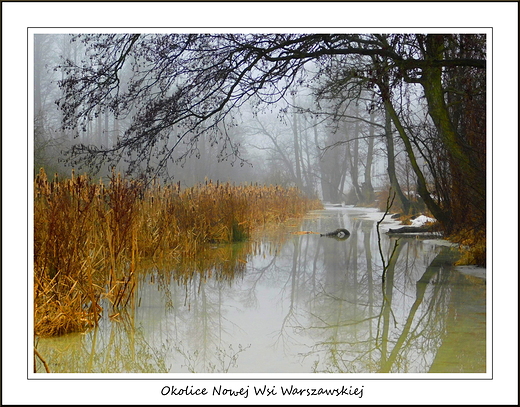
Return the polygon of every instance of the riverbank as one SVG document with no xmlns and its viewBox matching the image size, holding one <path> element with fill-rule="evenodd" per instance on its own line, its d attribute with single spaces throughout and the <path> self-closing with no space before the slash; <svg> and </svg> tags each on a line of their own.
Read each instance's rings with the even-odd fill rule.
<svg viewBox="0 0 520 407">
<path fill-rule="evenodd" d="M 330 210 L 347 210 L 355 214 L 357 218 L 371 220 L 379 222 L 384 217 L 380 225 L 380 231 L 385 234 L 390 230 L 404 226 L 403 222 L 393 217 L 395 214 L 389 213 L 384 216 L 385 213 L 376 208 L 364 207 L 356 207 L 352 205 L 324 204 L 325 209 Z M 402 238 L 419 238 L 426 239 L 433 244 L 440 246 L 459 247 L 457 243 L 452 242 L 437 235 L 425 232 L 419 232 L 417 233 L 408 233 L 398 234 Z M 486 268 L 474 265 L 456 265 L 454 269 L 463 274 L 479 278 L 486 279 Z M 431 222 L 431 218 L 424 215 L 419 215 L 414 222 L 406 227 L 421 227 L 427 222 Z"/>
<path fill-rule="evenodd" d="M 189 188 L 181 188 L 181 184 L 163 184 L 153 179 L 149 185 L 140 180 L 128 179 L 113 173 L 108 182 L 96 182 L 85 175 L 72 174 L 70 178 L 60 179 L 56 176 L 50 180 L 42 169 L 34 181 L 34 332 L 41 336 L 50 336 L 84 330 L 96 325 L 102 309 L 98 302 L 107 297 L 115 309 L 126 307 L 137 284 L 135 277 L 143 260 L 180 259 L 196 259 L 212 244 L 239 242 L 248 240 L 253 230 L 262 225 L 282 222 L 291 218 L 300 218 L 311 209 L 321 208 L 321 202 L 304 196 L 297 188 L 248 184 L 240 185 L 208 181 Z"/>
</svg>

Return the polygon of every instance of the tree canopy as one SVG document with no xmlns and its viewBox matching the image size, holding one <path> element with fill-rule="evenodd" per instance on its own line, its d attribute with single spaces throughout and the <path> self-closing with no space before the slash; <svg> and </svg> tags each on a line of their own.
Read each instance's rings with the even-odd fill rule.
<svg viewBox="0 0 520 407">
<path fill-rule="evenodd" d="M 86 160 L 91 166 L 124 160 L 130 172 L 161 173 L 170 159 L 182 160 L 195 151 L 197 141 L 204 132 L 209 143 L 220 146 L 220 158 L 233 157 L 240 160 L 239 147 L 228 135 L 228 129 L 237 125 L 238 109 L 247 102 L 259 107 L 287 98 L 297 86 L 306 86 L 313 89 L 317 104 L 326 99 L 338 106 L 359 97 L 362 91 L 373 91 L 373 109 L 384 109 L 391 119 L 404 146 L 417 180 L 418 191 L 432 213 L 447 228 L 452 229 L 453 221 L 485 227 L 486 79 L 486 36 L 476 34 L 141 34 L 98 34 L 73 36 L 73 40 L 84 44 L 86 51 L 83 60 L 66 59 L 61 66 L 65 77 L 59 82 L 64 96 L 57 102 L 62 112 L 64 128 L 77 130 L 85 127 L 91 119 L 108 111 L 117 118 L 130 118 L 130 124 L 113 145 L 100 146 L 77 144 L 71 150 L 71 159 Z M 429 116 L 417 120 L 403 96 L 410 91 L 419 92 Z M 184 148 L 181 156 L 172 152 Z"/>
</svg>

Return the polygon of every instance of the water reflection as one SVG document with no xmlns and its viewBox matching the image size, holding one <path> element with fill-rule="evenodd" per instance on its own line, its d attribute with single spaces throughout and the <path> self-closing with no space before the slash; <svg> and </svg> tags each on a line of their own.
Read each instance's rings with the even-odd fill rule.
<svg viewBox="0 0 520 407">
<path fill-rule="evenodd" d="M 378 251 L 375 221 L 362 210 L 342 208 L 315 212 L 298 224 L 263 233 L 252 241 L 237 245 L 213 246 L 196 262 L 146 264 L 141 272 L 130 306 L 116 313 L 107 303 L 100 327 L 83 335 L 74 335 L 38 341 L 38 349 L 53 372 L 234 372 L 269 373 L 316 372 L 485 372 L 485 280 L 461 275 L 450 266 L 454 254 L 451 248 L 426 240 L 400 239 L 386 271 L 384 285 L 382 277 L 383 266 Z M 297 230 L 323 232 L 346 227 L 352 234 L 345 240 L 332 239 L 313 234 L 290 234 Z M 387 260 L 396 241 L 383 235 L 382 248 Z"/>
</svg>

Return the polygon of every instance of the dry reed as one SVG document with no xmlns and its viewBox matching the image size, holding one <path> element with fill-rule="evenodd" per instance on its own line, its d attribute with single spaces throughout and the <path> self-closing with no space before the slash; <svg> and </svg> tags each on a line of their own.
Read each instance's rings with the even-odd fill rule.
<svg viewBox="0 0 520 407">
<path fill-rule="evenodd" d="M 210 244 L 246 241 L 256 227 L 273 222 L 279 223 L 291 218 L 302 217 L 308 210 L 321 208 L 319 201 L 307 198 L 296 188 L 282 188 L 278 186 L 239 185 L 209 181 L 190 188 L 181 189 L 180 184 L 163 185 L 155 180 L 148 187 L 140 180 L 128 180 L 113 172 L 107 185 L 102 182 L 94 183 L 85 175 L 78 176 L 72 172 L 71 178 L 61 180 L 56 176 L 50 181 L 42 168 L 34 181 L 34 326 L 36 336 L 49 336 L 84 330 L 96 325 L 101 311 L 99 301 L 101 296 L 107 297 L 116 309 L 125 306 L 131 298 L 136 282 L 135 276 L 141 259 L 194 259 L 207 250 Z"/>
</svg>

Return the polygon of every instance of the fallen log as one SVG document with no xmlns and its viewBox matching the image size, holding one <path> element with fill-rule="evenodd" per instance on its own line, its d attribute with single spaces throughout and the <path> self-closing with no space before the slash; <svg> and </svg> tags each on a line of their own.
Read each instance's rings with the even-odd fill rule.
<svg viewBox="0 0 520 407">
<path fill-rule="evenodd" d="M 427 233 L 434 232 L 433 228 L 430 226 L 406 226 L 396 229 L 389 229 L 387 233 L 388 234 L 401 234 L 406 233 L 410 234 L 410 233 L 414 234 L 419 233 Z"/>
</svg>

